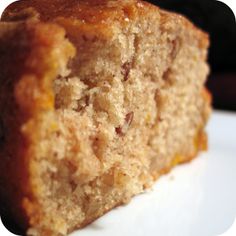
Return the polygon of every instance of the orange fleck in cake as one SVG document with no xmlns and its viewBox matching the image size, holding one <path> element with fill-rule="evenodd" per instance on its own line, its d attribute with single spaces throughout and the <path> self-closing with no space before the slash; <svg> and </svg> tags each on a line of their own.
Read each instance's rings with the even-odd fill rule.
<svg viewBox="0 0 236 236">
<path fill-rule="evenodd" d="M 207 140 L 204 129 L 210 113 L 210 96 L 204 86 L 209 69 L 206 60 L 209 41 L 207 35 L 198 29 L 182 16 L 164 11 L 146 2 L 135 0 L 80 0 L 21 0 L 8 7 L 2 17 L 0 24 L 0 122 L 1 126 L 0 179 L 0 201 L 2 208 L 10 213 L 21 227 L 25 229 L 28 235 L 41 236 L 62 236 L 86 225 L 116 206 L 130 201 L 131 197 L 149 188 L 160 175 L 168 171 L 177 164 L 188 161 L 195 157 L 199 151 L 206 148 Z"/>
</svg>

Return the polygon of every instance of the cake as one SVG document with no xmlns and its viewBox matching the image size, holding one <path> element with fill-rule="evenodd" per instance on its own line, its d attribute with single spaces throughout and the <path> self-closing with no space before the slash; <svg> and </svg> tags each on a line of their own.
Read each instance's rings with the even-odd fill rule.
<svg viewBox="0 0 236 236">
<path fill-rule="evenodd" d="M 133 196 L 143 192 L 152 186 L 157 178 L 178 164 L 190 161 L 202 150 L 207 149 L 207 138 L 204 130 L 211 110 L 210 106 L 211 98 L 204 85 L 209 71 L 206 60 L 209 43 L 208 35 L 197 28 L 182 16 L 162 10 L 146 2 L 135 0 L 80 0 L 22 0 L 12 4 L 5 10 L 0 23 L 0 137 L 1 141 L 0 164 L 0 199 L 1 211 L 11 215 L 14 219 L 30 236 L 63 236 L 90 223 L 116 206 L 129 202 Z"/>
</svg>

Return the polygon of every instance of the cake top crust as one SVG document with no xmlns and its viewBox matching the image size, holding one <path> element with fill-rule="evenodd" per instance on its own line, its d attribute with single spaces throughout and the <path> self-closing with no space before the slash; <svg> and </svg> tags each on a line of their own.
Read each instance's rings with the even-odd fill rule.
<svg viewBox="0 0 236 236">
<path fill-rule="evenodd" d="M 182 25 L 192 32 L 199 41 L 201 49 L 208 47 L 209 42 L 208 35 L 204 32 L 196 27 L 188 20 L 184 17 L 178 14 L 169 12 L 162 10 L 158 7 L 144 1 L 136 0 L 79 0 L 35 0 L 20 0 L 10 5 L 3 14 L 2 21 L 17 21 L 32 18 L 48 22 L 55 21 L 59 18 L 63 18 L 72 22 L 76 21 L 86 25 L 95 25 L 102 28 L 102 27 L 111 26 L 117 23 L 125 26 L 128 22 L 133 21 L 140 17 L 144 17 L 148 14 L 159 15 L 161 23 L 166 24 L 166 22 L 173 27 L 178 27 Z"/>
<path fill-rule="evenodd" d="M 12 4 L 8 7 L 4 18 L 11 18 L 17 15 L 17 13 L 24 9 L 30 8 L 34 8 L 40 15 L 40 19 L 45 21 L 51 20 L 58 17 L 62 17 L 79 20 L 85 23 L 90 23 L 103 24 L 108 22 L 116 20 L 121 21 L 127 18 L 132 18 L 137 10 L 137 8 L 142 8 L 144 3 L 134 0 L 120 0 L 116 1 L 102 0 L 84 0 L 80 1 L 74 0 L 54 0 L 50 1 L 44 0 L 22 0 Z"/>
</svg>

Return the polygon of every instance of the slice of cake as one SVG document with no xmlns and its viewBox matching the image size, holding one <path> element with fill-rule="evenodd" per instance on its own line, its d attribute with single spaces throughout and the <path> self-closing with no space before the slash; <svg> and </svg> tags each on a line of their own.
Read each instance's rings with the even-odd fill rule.
<svg viewBox="0 0 236 236">
<path fill-rule="evenodd" d="M 0 23 L 0 124 L 1 129 L 0 176 L 0 203 L 2 210 L 11 214 L 19 225 L 26 230 L 28 235 L 41 236 L 62 236 L 86 225 L 116 206 L 130 201 L 131 197 L 149 188 L 160 175 L 168 171 L 177 164 L 188 161 L 195 157 L 199 151 L 206 148 L 206 137 L 204 130 L 210 111 L 210 97 L 204 86 L 209 69 L 206 62 L 208 43 L 208 36 L 181 16 L 167 12 L 145 2 L 132 0 L 113 1 L 105 0 L 21 0 L 11 5 L 5 12 Z"/>
</svg>

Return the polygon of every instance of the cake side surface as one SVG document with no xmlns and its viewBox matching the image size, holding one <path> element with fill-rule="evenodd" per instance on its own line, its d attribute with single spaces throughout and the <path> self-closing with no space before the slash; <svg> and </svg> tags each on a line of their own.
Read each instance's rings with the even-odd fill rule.
<svg viewBox="0 0 236 236">
<path fill-rule="evenodd" d="M 69 1 L 55 0 L 51 6 L 46 7 L 46 1 L 20 1 L 10 6 L 3 15 L 2 24 L 21 24 L 25 25 L 20 32 L 22 36 L 34 35 L 25 45 L 34 45 L 28 48 L 24 61 L 28 61 L 30 69 L 24 67 L 20 73 L 16 72 L 15 76 L 20 82 L 14 80 L 9 83 L 14 87 L 14 91 L 1 85 L 6 95 L 3 100 L 12 95 L 11 108 L 20 103 L 20 113 L 28 117 L 16 124 L 16 133 L 28 141 L 26 147 L 13 149 L 13 156 L 21 150 L 25 150 L 17 160 L 27 159 L 26 166 L 20 173 L 27 175 L 25 180 L 32 197 L 27 197 L 27 193 L 19 186 L 19 208 L 24 213 L 29 229 L 28 234 L 43 235 L 64 235 L 87 224 L 114 207 L 129 201 L 133 195 L 140 193 L 153 184 L 154 180 L 177 164 L 188 161 L 195 157 L 199 151 L 206 148 L 206 136 L 204 130 L 210 111 L 210 97 L 204 87 L 208 69 L 206 62 L 208 42 L 208 36 L 196 28 L 183 17 L 163 11 L 147 3 L 139 1 Z M 28 104 L 26 93 L 37 97 Z M 1 57 L 1 64 L 6 65 L 5 57 Z M 49 31 L 54 32 L 52 38 L 48 40 Z M 37 96 L 38 89 L 45 96 Z M 4 77 L 12 77 L 8 71 Z M 7 109 L 6 113 L 11 117 L 11 111 Z M 31 79 L 24 79 L 30 73 Z M 24 183 L 15 179 L 14 183 Z M 10 199 L 13 193 L 8 191 Z M 37 39 L 37 44 L 30 43 Z M 63 30 L 69 40 L 65 39 Z M 1 157 L 3 159 L 9 148 Z M 12 165 L 12 171 L 17 166 Z M 15 177 L 13 173 L 7 176 Z"/>
<path fill-rule="evenodd" d="M 53 79 L 64 67 L 60 60 L 54 60 L 59 56 L 65 61 L 74 54 L 75 50 L 73 46 L 64 38 L 64 30 L 58 26 L 36 22 L 27 23 L 25 22 L 10 23 L 0 22 L 0 48 L 1 54 L 0 58 L 1 70 L 0 80 L 1 98 L 0 106 L 1 122 L 1 136 L 0 171 L 1 181 L 0 186 L 1 214 L 8 215 L 10 214 L 13 219 L 24 228 L 36 223 L 40 217 L 40 208 L 37 198 L 37 192 L 40 192 L 40 187 L 38 183 L 34 163 L 36 156 L 36 147 L 38 143 L 46 134 L 46 132 L 50 133 L 50 125 L 53 126 L 54 121 L 51 114 L 54 107 L 54 96 L 51 87 L 51 83 Z M 42 120 L 47 120 L 49 123 L 47 130 L 41 130 Z M 32 207 L 26 202 L 33 202 Z M 49 32 L 54 34 L 48 37 Z"/>
</svg>

